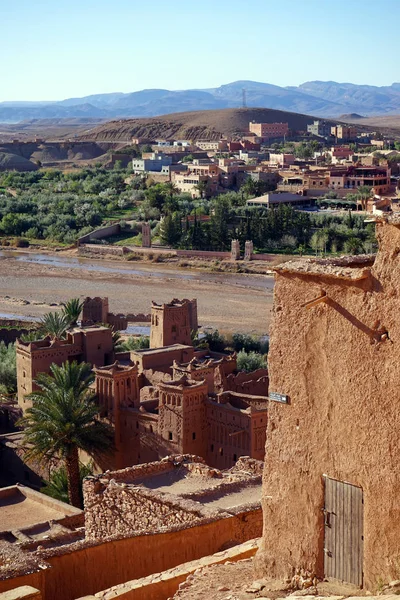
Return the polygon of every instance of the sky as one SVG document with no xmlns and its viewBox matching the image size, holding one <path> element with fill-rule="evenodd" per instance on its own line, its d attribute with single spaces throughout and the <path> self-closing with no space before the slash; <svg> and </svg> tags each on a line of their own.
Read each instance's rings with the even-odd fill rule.
<svg viewBox="0 0 400 600">
<path fill-rule="evenodd" d="M 397 46 L 400 0 L 184 0 L 4 0 L 0 0 L 0 41 L 2 49 L 0 63 L 0 101 L 19 101 L 59 100 L 99 93 L 136 91 L 148 88 L 182 89 L 215 87 L 238 80 L 260 81 L 282 86 L 297 85 L 310 80 L 329 80 L 374 85 L 387 85 L 400 80 L 397 58 L 392 49 Z"/>
</svg>

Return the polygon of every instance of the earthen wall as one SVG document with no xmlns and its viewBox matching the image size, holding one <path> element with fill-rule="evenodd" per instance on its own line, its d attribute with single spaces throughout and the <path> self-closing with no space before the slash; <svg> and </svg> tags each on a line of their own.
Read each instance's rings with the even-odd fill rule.
<svg viewBox="0 0 400 600">
<path fill-rule="evenodd" d="M 400 364 L 398 358 L 400 342 L 399 300 L 400 278 L 400 230 L 397 224 L 377 223 L 379 251 L 373 267 L 367 268 L 335 268 L 333 264 L 305 262 L 303 269 L 280 268 L 276 276 L 269 362 L 270 390 L 287 395 L 290 403 L 270 402 L 263 487 L 264 531 L 262 548 L 257 557 L 257 568 L 265 577 L 290 577 L 296 568 L 307 568 L 322 578 L 324 573 L 324 475 L 362 488 L 364 499 L 364 584 L 372 589 L 379 580 L 388 581 L 397 577 L 399 543 L 400 448 L 398 438 L 400 427 L 399 394 Z"/>
</svg>

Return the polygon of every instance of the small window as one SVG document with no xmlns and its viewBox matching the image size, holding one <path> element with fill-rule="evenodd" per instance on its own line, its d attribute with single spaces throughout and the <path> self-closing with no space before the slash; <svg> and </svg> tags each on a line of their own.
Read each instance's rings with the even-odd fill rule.
<svg viewBox="0 0 400 600">
<path fill-rule="evenodd" d="M 237 455 L 235 454 L 233 454 L 233 459 L 235 463 L 237 460 Z"/>
<path fill-rule="evenodd" d="M 170 430 L 168 434 L 170 442 L 172 439 L 173 441 L 173 434 Z"/>
<path fill-rule="evenodd" d="M 220 456 L 223 456 L 223 448 L 219 448 L 219 452 Z"/>
<path fill-rule="evenodd" d="M 212 453 L 214 450 L 214 444 L 211 444 L 210 449 Z"/>
<path fill-rule="evenodd" d="M 196 440 L 196 432 L 193 432 L 192 435 L 192 440 Z"/>
<path fill-rule="evenodd" d="M 139 423 L 137 420 L 136 425 L 137 430 L 139 427 Z"/>
<path fill-rule="evenodd" d="M 98 350 L 101 350 L 101 344 L 98 344 Z"/>
</svg>

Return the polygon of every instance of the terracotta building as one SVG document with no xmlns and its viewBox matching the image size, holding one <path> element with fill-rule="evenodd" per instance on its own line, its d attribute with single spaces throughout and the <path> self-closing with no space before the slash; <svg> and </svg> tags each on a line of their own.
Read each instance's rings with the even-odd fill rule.
<svg viewBox="0 0 400 600">
<path fill-rule="evenodd" d="M 278 138 L 282 138 L 289 134 L 289 128 L 288 123 L 260 123 L 250 122 L 249 125 L 249 131 L 253 133 L 264 141 L 271 139 Z"/>
<path fill-rule="evenodd" d="M 400 426 L 399 395 L 400 363 L 398 358 L 400 342 L 399 299 L 400 275 L 400 219 L 394 215 L 377 223 L 376 228 L 379 250 L 376 257 L 350 257 L 339 259 L 312 259 L 288 262 L 276 268 L 273 323 L 271 329 L 269 361 L 270 393 L 269 411 L 263 489 L 264 530 L 262 547 L 257 557 L 257 570 L 266 577 L 281 578 L 291 577 L 297 569 L 305 569 L 319 578 L 329 577 L 373 589 L 379 581 L 388 582 L 398 577 L 400 522 Z"/>
<path fill-rule="evenodd" d="M 16 354 L 18 401 L 19 406 L 24 410 L 30 407 L 31 403 L 25 396 L 38 389 L 33 382 L 38 373 L 48 373 L 52 364 L 60 365 L 64 362 L 74 360 L 88 362 L 93 365 L 102 366 L 113 361 L 113 346 L 111 329 L 101 326 L 90 326 L 83 328 L 75 328 L 69 331 L 65 340 L 52 340 L 48 338 L 33 342 L 23 342 L 19 338 L 16 342 Z"/>
<path fill-rule="evenodd" d="M 151 325 L 150 348 L 157 348 L 174 344 L 178 344 L 191 345 L 191 331 L 197 332 L 198 328 L 197 313 L 197 301 L 184 299 L 182 301 L 175 299 L 167 304 L 158 304 L 152 301 L 151 314 Z"/>
</svg>

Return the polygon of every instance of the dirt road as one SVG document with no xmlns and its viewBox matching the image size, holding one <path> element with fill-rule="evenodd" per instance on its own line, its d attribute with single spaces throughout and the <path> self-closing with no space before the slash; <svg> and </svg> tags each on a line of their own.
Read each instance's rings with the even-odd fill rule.
<svg viewBox="0 0 400 600">
<path fill-rule="evenodd" d="M 199 324 L 228 332 L 237 331 L 260 334 L 268 333 L 272 303 L 273 278 L 259 275 L 217 274 L 180 270 L 157 264 L 148 266 L 110 261 L 82 259 L 54 254 L 41 254 L 5 251 L 0 253 L 0 312 L 4 314 L 39 316 L 50 310 L 60 303 L 72 297 L 99 296 L 108 296 L 111 312 L 150 312 L 151 301 L 165 302 L 175 298 L 198 298 Z"/>
</svg>

